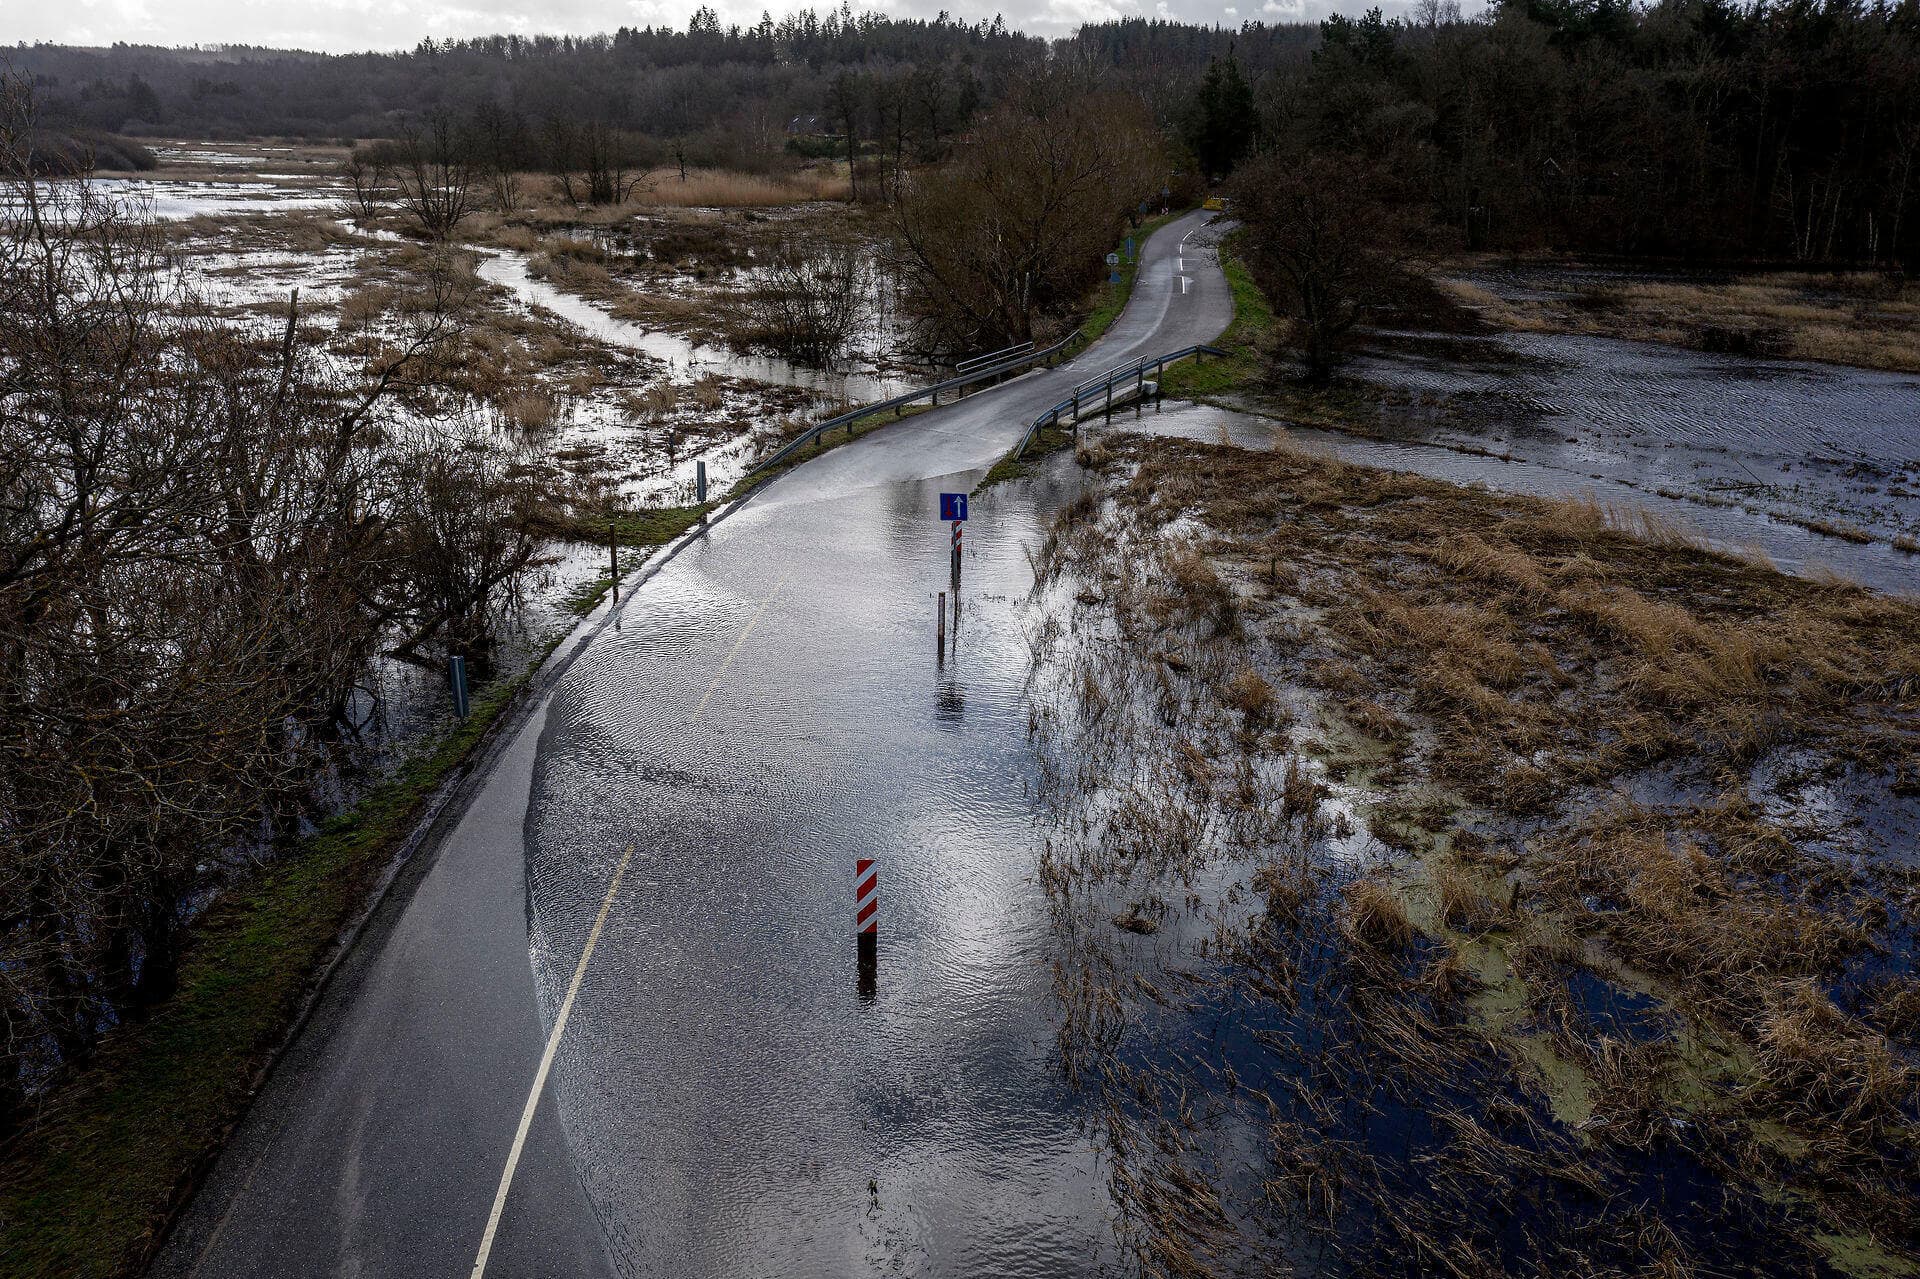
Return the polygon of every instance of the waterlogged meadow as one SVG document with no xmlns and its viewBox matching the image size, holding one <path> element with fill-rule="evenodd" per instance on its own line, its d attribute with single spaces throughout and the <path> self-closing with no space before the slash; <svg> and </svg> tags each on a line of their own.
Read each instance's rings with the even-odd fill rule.
<svg viewBox="0 0 1920 1279">
<path fill-rule="evenodd" d="M 1060 1057 L 1104 1140 L 1125 1239 L 1146 1273 L 1909 1273 L 1919 1252 L 1920 978 L 1911 969 L 1920 887 L 1912 849 L 1920 802 L 1920 654 L 1913 603 L 1711 552 L 1655 518 L 1590 502 L 1505 497 L 1298 452 L 1117 436 L 1080 452 L 1098 481 L 1060 514 L 1033 555 L 1034 736 L 1048 815 L 1040 874 L 1054 914 Z"/>
</svg>

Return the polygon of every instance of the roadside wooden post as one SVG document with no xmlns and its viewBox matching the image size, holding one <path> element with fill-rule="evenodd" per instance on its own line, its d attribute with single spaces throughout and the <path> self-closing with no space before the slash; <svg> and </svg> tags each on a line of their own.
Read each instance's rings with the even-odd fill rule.
<svg viewBox="0 0 1920 1279">
<path fill-rule="evenodd" d="M 937 651 L 939 663 L 943 664 L 945 656 L 947 628 L 946 623 L 946 607 L 947 593 L 943 591 L 938 594 L 937 605 Z"/>
</svg>

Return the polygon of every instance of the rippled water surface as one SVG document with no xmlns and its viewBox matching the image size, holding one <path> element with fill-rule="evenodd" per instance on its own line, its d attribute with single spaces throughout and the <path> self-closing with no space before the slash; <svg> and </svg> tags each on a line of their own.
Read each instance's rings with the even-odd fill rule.
<svg viewBox="0 0 1920 1279">
<path fill-rule="evenodd" d="M 1542 497 L 1590 494 L 1604 501 L 1643 507 L 1728 549 L 1759 549 L 1789 572 L 1835 571 L 1887 591 L 1920 589 L 1920 558 L 1894 544 L 1920 535 L 1920 377 L 1804 363 L 1715 356 L 1648 344 L 1556 335 L 1506 334 L 1495 340 L 1511 359 L 1489 363 L 1445 356 L 1450 341 L 1423 335 L 1381 341 L 1381 352 L 1355 361 L 1353 374 L 1410 399 L 1383 417 L 1381 439 L 1287 425 L 1289 439 L 1347 460 Z M 1139 417 L 1151 429 L 1262 446 L 1273 438 L 1276 422 L 1253 414 L 1170 402 Z"/>
<path fill-rule="evenodd" d="M 628 610 L 621 630 L 577 662 L 548 722 L 529 820 L 531 924 L 544 1007 L 550 1022 L 623 848 L 636 849 L 563 1046 L 554 1089 L 592 1200 L 630 1274 L 831 1276 L 874 1268 L 916 1274 L 1074 1274 L 1112 1260 L 1104 1179 L 1055 1072 L 1044 896 L 1029 879 L 1036 863 L 1024 703 L 1027 655 L 1013 612 L 1031 577 L 1020 542 L 1032 538 L 1034 489 L 1005 490 L 975 505 L 954 648 L 943 665 L 935 653 L 935 592 L 947 589 L 947 529 L 935 521 L 939 481 L 866 489 L 834 501 L 741 514 L 669 566 Z M 852 925 L 855 858 L 879 860 L 881 937 L 874 986 L 862 992 Z"/>
</svg>

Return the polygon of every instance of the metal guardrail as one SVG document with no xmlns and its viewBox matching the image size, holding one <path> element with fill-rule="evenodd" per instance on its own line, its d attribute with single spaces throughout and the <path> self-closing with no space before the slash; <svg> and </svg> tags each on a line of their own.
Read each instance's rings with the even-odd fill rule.
<svg viewBox="0 0 1920 1279">
<path fill-rule="evenodd" d="M 1028 343 L 1020 354 L 992 366 L 973 370 L 897 397 L 858 407 L 814 425 L 744 472 L 741 478 L 745 479 L 777 464 L 832 429 L 843 425 L 851 438 L 854 423 L 862 418 L 891 409 L 898 415 L 900 410 L 925 398 L 937 407 L 942 392 L 958 389 L 1005 374 L 1016 368 L 1029 369 L 1042 360 L 1049 361 L 1082 334 L 1077 329 L 1047 348 L 1035 349 Z"/>
<path fill-rule="evenodd" d="M 1031 351 L 1034 344 L 1029 340 L 989 354 L 977 356 L 958 362 L 955 366 L 955 374 L 965 374 L 976 368 L 1011 359 Z"/>
<path fill-rule="evenodd" d="M 1075 386 L 1072 396 L 1059 402 L 1037 416 L 1012 454 L 1014 461 L 1019 460 L 1037 432 L 1044 426 L 1057 424 L 1062 414 L 1070 411 L 1077 422 L 1085 401 L 1089 391 L 1105 390 L 1105 409 L 1112 410 L 1114 385 L 1133 379 L 1138 393 L 1144 393 L 1147 370 L 1152 369 L 1158 382 L 1168 365 L 1190 357 L 1198 360 L 1205 355 L 1225 357 L 1227 352 L 1207 344 L 1197 344 L 1155 356 L 1145 356 L 1126 362 Z"/>
</svg>

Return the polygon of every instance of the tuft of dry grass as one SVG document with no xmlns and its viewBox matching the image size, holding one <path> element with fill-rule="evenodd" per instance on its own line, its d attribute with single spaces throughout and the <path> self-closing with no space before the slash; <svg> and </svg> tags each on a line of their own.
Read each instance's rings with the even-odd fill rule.
<svg viewBox="0 0 1920 1279">
<path fill-rule="evenodd" d="M 1354 946 L 1375 952 L 1400 953 L 1413 943 L 1414 930 L 1399 893 L 1374 878 L 1361 878 L 1350 883 L 1344 891 L 1345 909 L 1341 922 L 1343 935 Z"/>
<path fill-rule="evenodd" d="M 816 167 L 789 174 L 777 175 L 757 175 L 725 170 L 691 169 L 683 182 L 677 169 L 658 169 L 647 174 L 629 202 L 644 207 L 711 208 L 743 208 L 781 206 L 818 201 L 845 201 L 849 195 L 846 175 Z"/>
<path fill-rule="evenodd" d="M 1696 1267 L 1707 1230 L 1641 1194 L 1677 1147 L 1712 1187 L 1715 1221 L 1779 1238 L 1783 1264 L 1815 1271 L 1839 1234 L 1898 1262 L 1918 1253 L 1911 1180 L 1920 986 L 1898 977 L 1856 987 L 1859 969 L 1899 949 L 1920 895 L 1912 877 L 1866 853 L 1835 858 L 1818 819 L 1854 778 L 1920 791 L 1920 605 L 1706 551 L 1678 529 L 1593 502 L 1533 502 L 1281 452 L 1119 436 L 1103 440 L 1097 479 L 1063 511 L 1036 557 L 1036 598 L 1070 601 L 1035 638 L 1043 711 L 1032 719 L 1053 812 L 1042 875 L 1063 943 L 1064 1060 L 1092 1090 L 1116 1149 L 1115 1196 L 1141 1257 L 1190 1259 L 1198 1237 L 1250 1274 L 1278 1264 L 1261 1239 L 1310 1237 L 1372 1274 L 1420 1264 L 1467 1275 L 1529 1269 L 1624 1273 Z M 1192 1169 L 1239 1156 L 1256 1133 L 1278 1134 L 1258 1197 L 1235 1201 Z M 1490 1186 L 1549 1226 L 1519 1239 L 1477 1211 Z M 1348 880 L 1350 811 L 1385 845 L 1369 873 Z M 1126 939 L 1149 923 L 1166 937 L 1203 936 L 1204 964 Z M 1146 1035 L 1174 1064 L 1143 1067 L 1116 1047 Z M 1383 1117 L 1412 1144 L 1385 1150 L 1360 1115 Z M 1250 707 L 1285 704 L 1281 728 L 1249 732 Z M 1217 1027 L 1246 1006 L 1257 1049 Z M 1630 1228 L 1594 1204 L 1642 1203 Z"/>
</svg>

